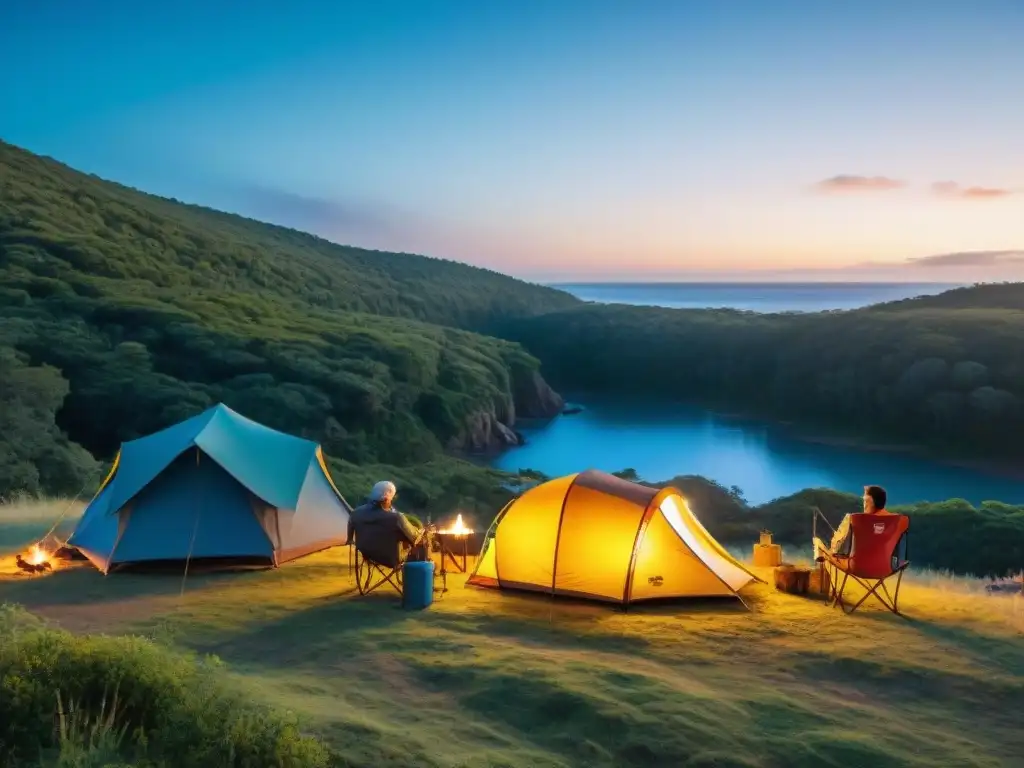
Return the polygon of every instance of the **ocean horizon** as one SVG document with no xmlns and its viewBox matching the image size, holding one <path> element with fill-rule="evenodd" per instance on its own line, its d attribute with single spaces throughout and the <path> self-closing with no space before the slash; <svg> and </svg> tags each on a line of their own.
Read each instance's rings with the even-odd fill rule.
<svg viewBox="0 0 1024 768">
<path fill-rule="evenodd" d="M 877 304 L 936 294 L 964 286 L 960 283 L 808 282 L 737 282 L 566 282 L 548 283 L 549 287 L 557 288 L 588 302 L 684 309 L 704 309 L 727 308 L 765 313 L 796 312 L 813 312 L 857 309 Z"/>
</svg>

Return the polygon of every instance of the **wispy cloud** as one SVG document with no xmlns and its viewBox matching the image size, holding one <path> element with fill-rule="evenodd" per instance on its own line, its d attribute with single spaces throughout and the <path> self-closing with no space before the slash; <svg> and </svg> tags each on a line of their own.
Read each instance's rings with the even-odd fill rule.
<svg viewBox="0 0 1024 768">
<path fill-rule="evenodd" d="M 389 216 L 381 207 L 363 203 L 346 202 L 299 194 L 276 188 L 251 185 L 238 190 L 239 202 L 247 215 L 282 225 L 326 236 L 346 236 L 382 233 L 390 229 Z"/>
<path fill-rule="evenodd" d="M 946 253 L 908 259 L 906 263 L 910 266 L 921 267 L 978 267 L 982 268 L 1003 266 L 1024 263 L 1024 250 L 981 250 Z"/>
<path fill-rule="evenodd" d="M 931 187 L 934 194 L 940 197 L 947 198 L 981 200 L 1002 198 L 1014 194 L 1012 190 L 1001 188 L 982 187 L 978 186 L 964 187 L 953 181 L 934 182 Z"/>
<path fill-rule="evenodd" d="M 459 238 L 462 231 L 417 210 L 411 210 L 386 200 L 372 200 L 353 197 L 329 197 L 298 193 L 278 187 L 249 183 L 232 182 L 219 186 L 220 208 L 263 221 L 310 233 L 336 243 L 374 250 L 413 253 L 460 259 L 474 264 L 479 263 L 480 243 Z"/>
<path fill-rule="evenodd" d="M 903 188 L 907 186 L 905 181 L 882 176 L 869 176 L 841 174 L 819 181 L 814 187 L 821 194 L 832 194 L 850 192 L 872 192 L 889 191 Z"/>
</svg>

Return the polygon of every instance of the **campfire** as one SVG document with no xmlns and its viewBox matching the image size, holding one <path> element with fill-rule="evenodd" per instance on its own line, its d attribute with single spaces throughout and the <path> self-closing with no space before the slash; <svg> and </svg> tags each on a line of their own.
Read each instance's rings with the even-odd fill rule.
<svg viewBox="0 0 1024 768">
<path fill-rule="evenodd" d="M 460 512 L 454 521 L 446 528 L 439 529 L 437 532 L 440 551 L 441 568 L 440 572 L 445 585 L 442 591 L 447 591 L 447 568 L 446 563 L 450 561 L 457 572 L 464 574 L 467 570 L 467 564 L 469 541 L 468 536 L 474 533 L 473 529 L 466 526 Z M 461 561 L 455 557 L 459 554 Z"/>
<path fill-rule="evenodd" d="M 457 515 L 456 519 L 450 528 L 442 529 L 437 532 L 441 535 L 463 536 L 474 533 L 473 529 L 465 527 L 461 513 Z"/>
<path fill-rule="evenodd" d="M 39 572 L 53 569 L 50 562 L 50 556 L 40 545 L 36 544 L 31 547 L 24 555 L 20 554 L 16 556 L 16 565 L 23 570 L 30 572 Z"/>
</svg>

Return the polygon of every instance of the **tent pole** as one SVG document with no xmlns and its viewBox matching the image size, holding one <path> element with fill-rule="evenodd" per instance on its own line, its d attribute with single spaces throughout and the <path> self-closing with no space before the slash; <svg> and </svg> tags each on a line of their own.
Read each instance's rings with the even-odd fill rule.
<svg viewBox="0 0 1024 768">
<path fill-rule="evenodd" d="M 179 597 L 183 597 L 191 557 L 197 532 L 201 506 L 200 492 L 197 483 L 195 523 L 194 523 L 189 548 L 186 559 L 185 564 Z M 197 445 L 196 450 L 196 468 L 198 469 L 200 462 L 200 451 Z"/>
</svg>

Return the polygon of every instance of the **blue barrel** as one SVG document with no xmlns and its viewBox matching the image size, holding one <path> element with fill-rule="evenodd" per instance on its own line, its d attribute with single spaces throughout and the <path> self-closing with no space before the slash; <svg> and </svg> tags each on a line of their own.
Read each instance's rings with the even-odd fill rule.
<svg viewBox="0 0 1024 768">
<path fill-rule="evenodd" d="M 433 601 L 433 582 L 434 562 L 429 561 L 407 561 L 403 567 L 403 606 L 408 609 L 418 610 L 428 607 Z"/>
</svg>

